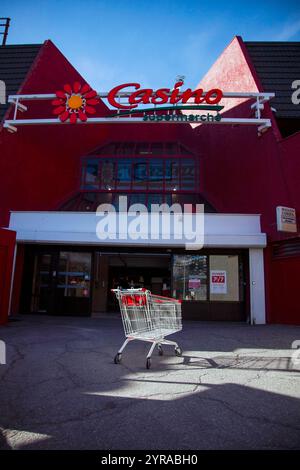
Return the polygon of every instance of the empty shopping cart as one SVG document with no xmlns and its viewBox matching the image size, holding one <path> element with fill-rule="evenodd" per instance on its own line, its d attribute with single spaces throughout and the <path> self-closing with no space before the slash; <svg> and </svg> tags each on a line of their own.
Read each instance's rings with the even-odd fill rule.
<svg viewBox="0 0 300 470">
<path fill-rule="evenodd" d="M 182 353 L 181 349 L 176 342 L 164 339 L 167 336 L 182 330 L 181 301 L 171 298 L 154 295 L 148 290 L 142 288 L 136 289 L 121 289 L 112 289 L 118 300 L 126 339 L 113 360 L 117 364 L 121 362 L 122 353 L 127 344 L 131 341 L 136 340 L 144 341 L 152 343 L 151 347 L 147 356 L 146 365 L 148 370 L 151 366 L 151 354 L 157 344 L 159 355 L 163 355 L 163 350 L 162 345 L 170 345 L 174 347 L 176 356 L 180 356 Z"/>
</svg>

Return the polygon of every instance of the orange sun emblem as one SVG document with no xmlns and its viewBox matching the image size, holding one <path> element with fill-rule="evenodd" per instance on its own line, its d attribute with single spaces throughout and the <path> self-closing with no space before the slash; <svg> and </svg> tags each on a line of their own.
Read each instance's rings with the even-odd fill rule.
<svg viewBox="0 0 300 470">
<path fill-rule="evenodd" d="M 87 114 L 95 114 L 96 110 L 93 106 L 99 103 L 96 90 L 92 90 L 90 86 L 86 84 L 82 85 L 78 82 L 75 82 L 72 88 L 69 84 L 64 85 L 64 91 L 58 91 L 55 93 L 57 98 L 52 101 L 52 105 L 56 107 L 52 112 L 63 122 L 70 120 L 70 123 L 76 123 L 78 119 L 84 122 L 87 120 Z"/>
</svg>

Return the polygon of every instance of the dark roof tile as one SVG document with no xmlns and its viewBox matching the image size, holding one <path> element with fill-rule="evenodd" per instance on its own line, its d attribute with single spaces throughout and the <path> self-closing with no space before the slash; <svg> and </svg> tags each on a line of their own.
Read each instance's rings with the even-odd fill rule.
<svg viewBox="0 0 300 470">
<path fill-rule="evenodd" d="M 291 87 L 293 80 L 300 80 L 300 42 L 245 42 L 246 47 L 258 76 L 262 84 L 264 91 L 269 92 L 275 92 L 275 98 L 271 100 L 271 106 L 276 109 L 276 116 L 279 118 L 300 118 L 300 105 L 292 104 L 291 97 L 294 90 Z"/>
<path fill-rule="evenodd" d="M 4 81 L 6 85 L 6 91 L 7 95 L 12 94 L 16 94 L 20 88 L 42 45 L 42 44 L 27 44 L 25 45 L 10 45 L 0 46 L 0 80 Z M 0 105 L 0 122 L 1 122 L 9 105 L 8 104 Z"/>
</svg>

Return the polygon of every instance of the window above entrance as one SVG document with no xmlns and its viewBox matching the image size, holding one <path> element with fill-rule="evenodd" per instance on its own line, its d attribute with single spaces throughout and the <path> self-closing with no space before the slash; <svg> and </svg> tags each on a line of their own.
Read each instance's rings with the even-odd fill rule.
<svg viewBox="0 0 300 470">
<path fill-rule="evenodd" d="M 119 190 L 136 190 L 149 191 L 156 190 L 160 192 L 186 191 L 194 192 L 197 186 L 197 166 L 194 158 L 150 158 L 145 156 L 141 158 L 127 158 L 121 157 L 101 158 L 86 158 L 83 160 L 81 189 L 86 190 L 102 190 L 106 191 Z"/>
<path fill-rule="evenodd" d="M 196 156 L 189 150 L 177 142 L 151 143 L 144 143 L 118 142 L 109 144 L 95 150 L 82 160 L 81 189 L 88 191 L 137 191 L 148 192 L 157 191 L 161 193 L 181 191 L 188 192 L 195 192 L 198 188 L 198 166 Z"/>
<path fill-rule="evenodd" d="M 199 157 L 183 145 L 177 142 L 112 142 L 94 150 L 82 158 L 80 187 L 78 193 L 60 205 L 58 210 L 77 211 L 95 211 L 99 205 L 105 203 L 112 204 L 118 209 L 119 196 L 126 195 L 128 207 L 136 203 L 141 203 L 150 209 L 152 204 L 201 204 L 205 204 L 205 212 L 215 212 L 214 208 L 201 196 L 199 184 Z"/>
</svg>

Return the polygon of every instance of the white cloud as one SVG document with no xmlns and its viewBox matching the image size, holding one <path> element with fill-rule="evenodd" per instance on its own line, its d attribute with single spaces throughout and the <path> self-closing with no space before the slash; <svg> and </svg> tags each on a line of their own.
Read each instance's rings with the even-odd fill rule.
<svg viewBox="0 0 300 470">
<path fill-rule="evenodd" d="M 279 33 L 277 34 L 276 39 L 278 41 L 286 41 L 293 38 L 296 34 L 300 32 L 300 18 L 296 21 L 287 23 Z"/>
</svg>

